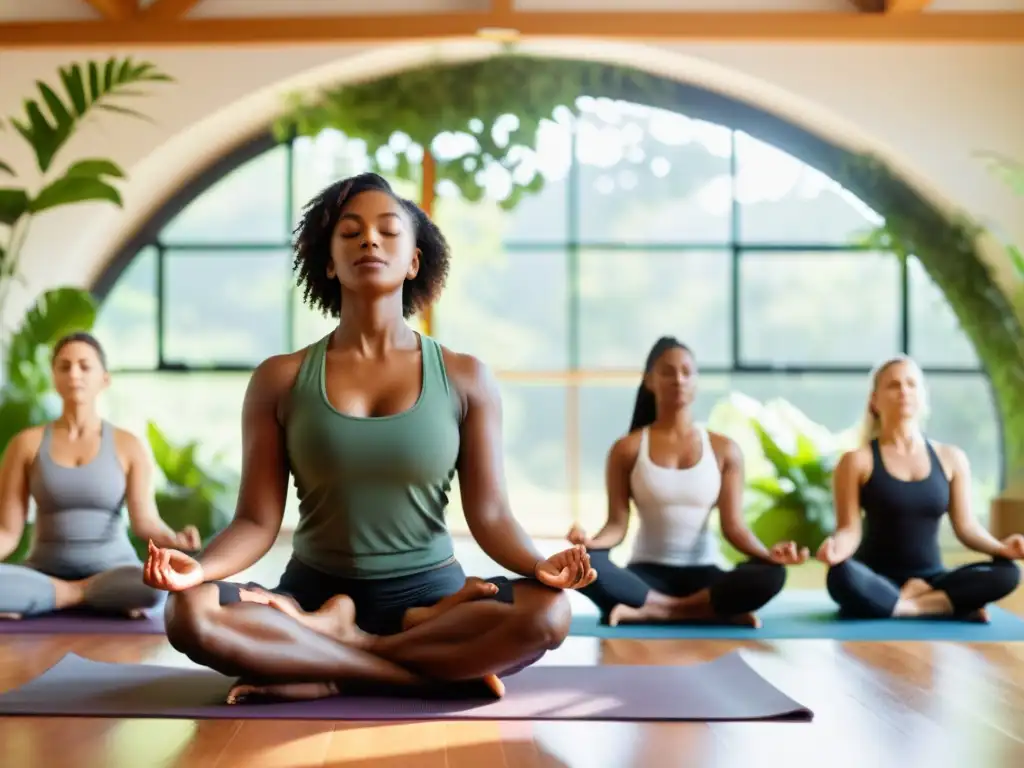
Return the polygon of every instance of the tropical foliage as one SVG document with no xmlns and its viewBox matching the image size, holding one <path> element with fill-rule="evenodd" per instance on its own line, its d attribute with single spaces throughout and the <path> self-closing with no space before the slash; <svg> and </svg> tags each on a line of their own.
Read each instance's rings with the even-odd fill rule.
<svg viewBox="0 0 1024 768">
<path fill-rule="evenodd" d="M 735 439 L 744 453 L 747 482 L 745 508 L 752 531 L 769 546 L 780 541 L 791 540 L 814 551 L 834 529 L 835 518 L 832 494 L 832 475 L 838 457 L 856 441 L 853 429 L 837 435 L 817 424 L 787 401 L 780 399 L 763 404 L 737 392 L 715 406 L 708 426 Z"/>
</svg>

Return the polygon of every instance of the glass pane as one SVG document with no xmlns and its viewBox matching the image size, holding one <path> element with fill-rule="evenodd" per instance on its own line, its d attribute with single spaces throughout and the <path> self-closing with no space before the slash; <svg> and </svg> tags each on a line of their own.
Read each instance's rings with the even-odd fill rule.
<svg viewBox="0 0 1024 768">
<path fill-rule="evenodd" d="M 158 303 L 156 293 L 158 261 L 156 248 L 148 247 L 139 252 L 119 277 L 100 308 L 94 331 L 106 350 L 110 369 L 127 368 L 155 368 L 158 364 Z"/>
<path fill-rule="evenodd" d="M 987 377 L 983 374 L 926 374 L 931 414 L 926 425 L 927 434 L 931 439 L 956 445 L 965 451 L 971 463 L 973 486 L 974 513 L 981 519 L 987 520 L 990 501 L 1000 492 L 1002 459 L 999 413 Z"/>
<path fill-rule="evenodd" d="M 289 240 L 287 194 L 287 145 L 279 145 L 233 170 L 196 198 L 161 231 L 160 240 L 168 244 L 286 244 Z"/>
<path fill-rule="evenodd" d="M 293 351 L 304 347 L 317 341 L 335 329 L 338 324 L 338 319 L 326 316 L 304 304 L 301 291 L 297 288 L 293 288 L 294 296 L 293 328 L 294 332 L 291 347 Z M 408 319 L 408 325 L 419 332 L 424 332 L 424 325 L 421 317 L 417 316 Z"/>
<path fill-rule="evenodd" d="M 739 238 L 742 243 L 801 244 L 843 245 L 853 242 L 881 223 L 881 218 L 865 204 L 828 177 L 783 151 L 741 132 L 736 132 L 736 191 L 739 208 Z"/>
<path fill-rule="evenodd" d="M 580 165 L 579 207 L 580 241 L 584 243 L 670 243 L 723 244 L 731 241 L 732 219 L 731 142 L 730 129 L 663 110 L 617 101 L 587 98 L 578 100 L 581 111 L 576 152 Z"/>
<path fill-rule="evenodd" d="M 521 525 L 533 536 L 563 537 L 572 523 L 570 500 L 566 435 L 566 389 L 559 386 L 543 386 L 502 381 L 500 385 L 503 411 L 504 467 L 512 511 Z M 458 484 L 454 483 L 450 500 L 450 517 L 452 530 L 465 530 L 464 514 Z"/>
<path fill-rule="evenodd" d="M 251 377 L 250 373 L 154 373 L 140 374 L 116 374 L 112 378 L 105 414 L 112 422 L 146 440 L 147 421 L 152 421 L 173 442 L 180 444 L 195 440 L 198 444 L 198 460 L 202 467 L 223 467 L 236 473 L 241 472 L 241 413 L 245 390 Z M 298 500 L 293 486 L 289 485 L 283 528 L 293 530 L 298 519 Z"/>
<path fill-rule="evenodd" d="M 218 252 L 175 251 L 167 250 L 164 259 L 164 354 L 166 363 L 196 366 L 255 366 L 267 357 L 287 351 L 288 343 L 286 337 L 287 297 L 290 281 L 288 255 L 285 251 L 244 252 L 240 251 Z"/>
<path fill-rule="evenodd" d="M 900 290 L 900 269 L 898 260 L 890 254 L 845 253 L 744 253 L 740 265 L 740 353 L 743 363 L 765 365 L 872 365 L 882 358 L 897 353 L 901 345 Z"/>
<path fill-rule="evenodd" d="M 511 172 L 494 163 L 476 174 L 485 188 L 485 198 L 475 203 L 464 201 L 455 185 L 447 180 L 438 182 L 433 217 L 451 243 L 455 258 L 464 258 L 468 253 L 485 248 L 498 249 L 503 244 L 560 246 L 568 241 L 568 179 L 571 162 L 571 129 L 566 123 L 543 120 L 538 127 L 536 150 L 523 148 L 516 158 L 520 165 Z M 433 151 L 439 162 L 449 162 L 461 156 L 476 145 L 476 140 L 467 134 L 445 134 L 434 141 Z M 498 202 L 507 197 L 513 178 L 525 183 L 537 172 L 543 177 L 545 186 L 538 192 L 524 194 L 512 211 L 504 211 Z M 510 124 L 502 127 L 513 128 L 519 123 L 513 116 L 506 116 Z"/>
<path fill-rule="evenodd" d="M 449 235 L 454 254 L 446 288 L 434 311 L 434 335 L 443 343 L 457 351 L 476 355 L 493 368 L 509 370 L 563 370 L 568 367 L 567 332 L 567 289 L 566 254 L 559 250 L 508 251 L 495 244 L 494 248 L 458 248 L 458 230 L 450 230 Z"/>
<path fill-rule="evenodd" d="M 583 369 L 603 368 L 640 369 L 650 347 L 660 335 L 675 335 L 692 347 L 700 364 L 723 365 L 731 363 L 731 286 L 732 264 L 731 251 L 685 252 L 585 251 L 580 255 L 580 364 Z"/>
<path fill-rule="evenodd" d="M 297 288 L 293 288 L 294 296 L 294 310 L 293 314 L 294 334 L 291 347 L 294 351 L 317 341 L 337 327 L 338 319 L 324 315 L 304 303 L 302 292 Z"/>
<path fill-rule="evenodd" d="M 919 261 L 912 257 L 908 263 L 910 341 L 910 352 L 922 366 L 951 367 L 978 367 L 980 363 L 973 346 L 960 326 L 955 314 L 941 291 L 930 278 Z"/>
<path fill-rule="evenodd" d="M 293 228 L 301 216 L 303 207 L 325 187 L 341 179 L 370 170 L 370 162 L 365 142 L 357 139 L 350 139 L 338 130 L 326 130 L 314 137 L 299 137 L 294 141 L 293 176 Z M 413 181 L 402 180 L 385 173 L 385 177 L 399 195 L 418 203 L 421 195 L 420 169 L 417 163 Z M 394 159 L 394 155 L 384 150 L 382 154 L 382 164 Z M 395 146 L 404 146 L 399 133 L 391 138 Z M 413 155 L 422 157 L 422 150 Z"/>
</svg>

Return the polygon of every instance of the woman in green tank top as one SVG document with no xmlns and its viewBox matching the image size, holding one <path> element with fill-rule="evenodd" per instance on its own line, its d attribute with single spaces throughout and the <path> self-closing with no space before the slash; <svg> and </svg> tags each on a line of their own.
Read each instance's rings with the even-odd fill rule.
<svg viewBox="0 0 1024 768">
<path fill-rule="evenodd" d="M 584 588 L 597 578 L 584 547 L 574 546 L 548 559 L 539 554 L 510 511 L 503 474 L 500 396 L 494 379 L 476 358 L 448 350 L 410 328 L 405 319 L 436 301 L 448 273 L 449 251 L 443 235 L 415 204 L 397 197 L 381 176 L 365 174 L 329 186 L 307 205 L 295 241 L 295 265 L 307 303 L 340 320 L 334 332 L 300 352 L 268 358 L 254 371 L 243 405 L 243 474 L 235 518 L 196 560 L 173 549 L 152 548 L 145 570 L 147 584 L 172 592 L 165 612 L 171 644 L 196 662 L 231 676 L 261 680 L 261 686 L 235 686 L 232 701 L 253 693 L 302 698 L 331 695 L 355 682 L 424 686 L 483 681 L 499 696 L 504 688 L 499 678 L 523 668 L 563 642 L 572 616 L 564 590 Z M 444 520 L 451 480 L 457 471 L 469 529 L 485 554 L 520 578 L 465 579 Z M 301 509 L 291 559 L 276 589 L 225 581 L 256 563 L 273 545 L 281 526 L 290 474 L 294 476 Z"/>
</svg>

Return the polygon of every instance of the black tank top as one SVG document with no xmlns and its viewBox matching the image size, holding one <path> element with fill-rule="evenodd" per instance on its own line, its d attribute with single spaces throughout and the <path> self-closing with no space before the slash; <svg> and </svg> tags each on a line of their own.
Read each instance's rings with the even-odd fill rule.
<svg viewBox="0 0 1024 768">
<path fill-rule="evenodd" d="M 877 439 L 872 441 L 873 471 L 860 492 L 860 501 L 864 514 L 864 529 L 862 541 L 855 558 L 877 572 L 904 578 L 940 571 L 943 567 L 939 545 L 939 528 L 942 517 L 947 512 L 950 499 L 950 487 L 939 459 L 930 442 L 925 440 L 931 464 L 930 474 L 920 481 L 902 481 L 889 474 L 883 462 Z"/>
</svg>

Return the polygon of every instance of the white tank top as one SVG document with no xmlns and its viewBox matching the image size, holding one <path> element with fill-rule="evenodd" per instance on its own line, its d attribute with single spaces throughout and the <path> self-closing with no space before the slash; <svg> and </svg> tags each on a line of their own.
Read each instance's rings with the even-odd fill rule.
<svg viewBox="0 0 1024 768">
<path fill-rule="evenodd" d="M 694 466 L 684 469 L 665 468 L 654 464 L 650 458 L 648 430 L 642 432 L 638 456 L 630 475 L 631 494 L 637 510 L 640 524 L 630 561 L 678 566 L 711 565 L 722 566 L 724 560 L 716 533 L 709 529 L 709 520 L 721 488 L 721 474 L 707 429 L 698 428 L 701 439 L 702 456 Z"/>
</svg>

